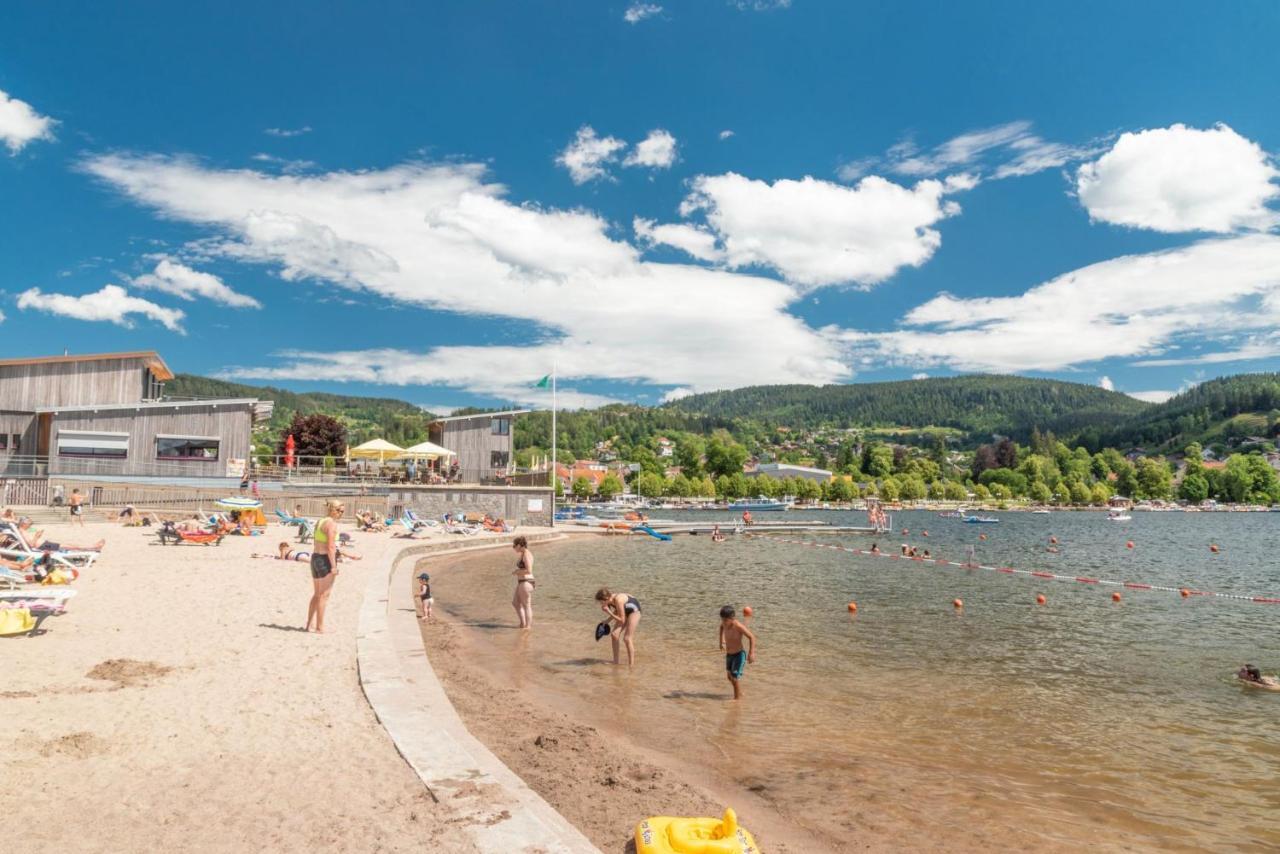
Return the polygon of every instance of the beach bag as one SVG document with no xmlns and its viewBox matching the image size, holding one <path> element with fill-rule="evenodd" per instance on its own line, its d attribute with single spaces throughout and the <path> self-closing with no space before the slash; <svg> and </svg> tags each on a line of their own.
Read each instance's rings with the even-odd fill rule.
<svg viewBox="0 0 1280 854">
<path fill-rule="evenodd" d="M 0 610 L 0 636 L 4 636 L 29 633 L 34 627 L 36 622 L 27 608 Z"/>
</svg>

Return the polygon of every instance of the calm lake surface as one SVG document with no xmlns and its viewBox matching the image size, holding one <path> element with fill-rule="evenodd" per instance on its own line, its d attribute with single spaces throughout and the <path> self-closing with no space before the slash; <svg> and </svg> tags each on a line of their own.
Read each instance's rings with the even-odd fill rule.
<svg viewBox="0 0 1280 854">
<path fill-rule="evenodd" d="M 1242 687 L 1232 675 L 1246 660 L 1274 673 L 1280 666 L 1280 606 L 1131 590 L 1113 604 L 1111 588 L 855 555 L 742 536 L 714 545 L 707 536 L 678 535 L 671 543 L 633 535 L 538 548 L 534 634 L 513 631 L 509 551 L 470 558 L 432 578 L 436 601 L 475 632 L 474 657 L 504 680 L 608 729 L 625 731 L 638 742 L 762 791 L 784 815 L 831 838 L 833 849 L 855 848 L 859 828 L 916 824 L 924 840 L 945 841 L 947 827 L 978 827 L 990 845 L 1030 848 L 1277 850 L 1280 841 L 1280 694 Z M 970 545 L 981 563 L 1243 594 L 1280 595 L 1280 513 L 1136 513 L 1130 523 L 1109 523 L 1101 513 L 997 513 L 999 525 L 970 525 L 913 510 L 893 515 L 896 533 L 882 537 L 791 534 L 783 536 L 895 552 L 905 541 L 952 560 L 964 560 Z M 592 629 L 601 616 L 591 596 L 601 584 L 636 596 L 643 604 L 635 673 L 612 667 L 608 640 L 592 642 Z M 752 627 L 761 641 L 758 663 L 747 668 L 744 702 L 732 704 L 717 641 L 718 608 L 753 605 Z M 821 519 L 835 523 L 866 524 L 862 513 L 796 511 L 758 514 L 770 521 Z M 712 519 L 718 514 L 656 511 L 654 517 Z M 1050 536 L 1057 536 L 1059 553 L 1047 552 Z"/>
</svg>

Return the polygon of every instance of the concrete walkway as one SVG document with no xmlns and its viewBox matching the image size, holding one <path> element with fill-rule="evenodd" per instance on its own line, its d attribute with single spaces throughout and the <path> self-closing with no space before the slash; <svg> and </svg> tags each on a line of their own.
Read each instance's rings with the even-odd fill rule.
<svg viewBox="0 0 1280 854">
<path fill-rule="evenodd" d="M 419 544 L 403 549 L 391 559 L 385 573 L 379 571 L 370 577 L 361 608 L 357 641 L 357 661 L 362 688 L 377 717 L 403 757 L 437 801 L 458 814 L 458 830 L 481 851 L 500 854 L 601 854 L 590 841 L 468 732 L 437 679 L 426 656 L 411 597 L 411 573 L 420 556 L 509 546 L 510 536 L 463 544 L 455 543 Z M 530 536 L 531 542 L 559 538 L 552 534 Z"/>
</svg>

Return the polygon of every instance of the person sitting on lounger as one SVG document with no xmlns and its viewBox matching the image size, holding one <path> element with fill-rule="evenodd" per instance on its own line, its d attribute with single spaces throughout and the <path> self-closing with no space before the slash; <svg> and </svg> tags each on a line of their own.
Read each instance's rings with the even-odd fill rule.
<svg viewBox="0 0 1280 854">
<path fill-rule="evenodd" d="M 357 514 L 357 519 L 362 530 L 373 532 L 383 531 L 386 527 L 384 523 L 371 511 L 363 511 Z"/>
<path fill-rule="evenodd" d="M 78 546 L 53 542 L 46 539 L 43 530 L 31 530 L 32 520 L 27 517 L 23 517 L 18 521 L 17 532 L 27 547 L 34 550 L 49 551 L 91 551 L 96 552 L 101 551 L 105 544 L 105 540 L 100 540 L 92 546 Z"/>
</svg>

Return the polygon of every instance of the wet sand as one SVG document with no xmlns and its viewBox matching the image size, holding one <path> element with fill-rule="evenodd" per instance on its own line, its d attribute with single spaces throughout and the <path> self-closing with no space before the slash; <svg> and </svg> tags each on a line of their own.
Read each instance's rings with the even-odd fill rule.
<svg viewBox="0 0 1280 854">
<path fill-rule="evenodd" d="M 970 808 L 980 817 L 985 797 L 980 791 L 958 796 L 948 815 L 914 816 L 920 808 L 907 785 L 900 787 L 896 804 L 869 801 L 852 806 L 857 820 L 833 822 L 806 812 L 804 805 L 772 791 L 768 775 L 733 778 L 678 753 L 686 739 L 677 737 L 667 744 L 620 729 L 615 716 L 598 710 L 610 701 L 610 688 L 644 677 L 611 667 L 606 640 L 592 657 L 561 662 L 602 674 L 602 686 L 589 702 L 551 686 L 556 671 L 526 664 L 536 658 L 534 651 L 550 632 L 544 621 L 540 635 L 524 640 L 502 590 L 494 590 L 493 616 L 477 620 L 446 604 L 447 592 L 453 585 L 473 583 L 468 564 L 494 557 L 481 554 L 428 559 L 436 601 L 436 621 L 423 627 L 424 645 L 436 673 L 469 730 L 606 853 L 628 852 L 635 823 L 652 815 L 720 815 L 725 805 L 732 806 L 766 853 L 775 854 L 868 851 L 1078 850 L 1072 846 L 1047 843 L 966 820 Z M 733 709 L 719 683 L 697 700 L 724 703 L 730 714 L 751 714 L 746 706 Z M 558 637 L 552 643 L 562 655 L 578 655 Z"/>
</svg>

